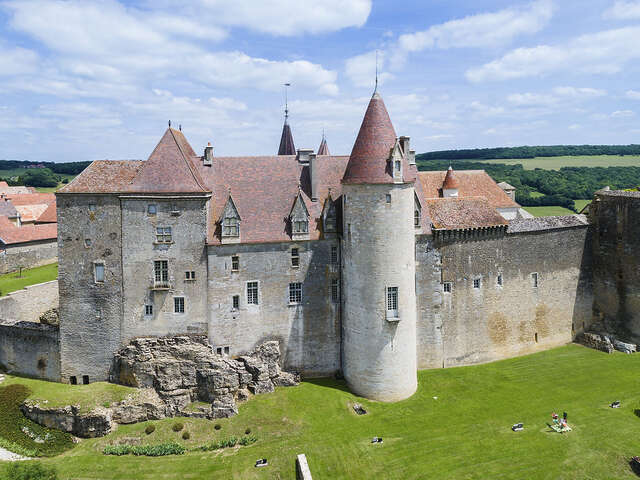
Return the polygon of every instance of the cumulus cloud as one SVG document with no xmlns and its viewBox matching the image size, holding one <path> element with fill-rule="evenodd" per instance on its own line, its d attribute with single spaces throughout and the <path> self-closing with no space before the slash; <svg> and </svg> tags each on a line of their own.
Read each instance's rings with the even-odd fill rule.
<svg viewBox="0 0 640 480">
<path fill-rule="evenodd" d="M 623 1 L 617 0 L 613 6 L 606 10 L 603 14 L 604 18 L 616 20 L 628 20 L 640 18 L 640 1 Z"/>
<path fill-rule="evenodd" d="M 30 50 L 18 47 L 3 47 L 0 43 L 0 76 L 8 76 L 31 73 L 35 71 L 37 68 L 39 58 L 37 54 Z"/>
<path fill-rule="evenodd" d="M 557 105 L 561 103 L 573 102 L 577 102 L 608 95 L 606 90 L 583 87 L 560 86 L 552 89 L 551 93 L 533 93 L 529 92 L 523 93 L 514 93 L 507 96 L 507 101 L 516 106 L 548 106 Z"/>
<path fill-rule="evenodd" d="M 640 43 L 640 27 L 628 27 L 583 35 L 571 40 L 564 44 L 552 45 L 541 45 L 529 48 L 520 48 L 513 50 L 502 57 L 479 67 L 469 69 L 466 73 L 467 79 L 473 82 L 494 81 L 505 80 L 517 78 L 541 76 L 555 72 L 564 71 L 593 74 L 611 74 L 618 73 L 626 63 L 640 57 L 640 50 L 628 47 Z"/>
<path fill-rule="evenodd" d="M 474 15 L 433 26 L 424 31 L 401 35 L 398 40 L 398 45 L 401 49 L 409 52 L 418 51 L 430 48 L 439 48 L 443 49 L 465 47 L 490 47 L 502 45 L 509 42 L 515 37 L 521 35 L 528 35 L 538 32 L 548 23 L 553 13 L 553 3 L 549 0 L 539 0 L 528 5 L 519 7 L 513 7 L 495 12 Z"/>
<path fill-rule="evenodd" d="M 627 90 L 629 91 L 626 91 L 625 96 L 630 99 L 636 100 L 640 100 L 640 91 L 631 90 Z"/>
<path fill-rule="evenodd" d="M 612 112 L 610 116 L 613 118 L 627 118 L 635 116 L 634 112 L 630 110 L 620 110 Z"/>
</svg>

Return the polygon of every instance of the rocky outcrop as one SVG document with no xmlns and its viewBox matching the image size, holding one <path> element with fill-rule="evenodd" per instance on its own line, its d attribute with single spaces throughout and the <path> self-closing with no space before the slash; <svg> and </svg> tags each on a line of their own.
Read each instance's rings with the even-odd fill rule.
<svg viewBox="0 0 640 480">
<path fill-rule="evenodd" d="M 209 418 L 225 418 L 237 414 L 237 402 L 246 400 L 250 394 L 273 393 L 275 386 L 293 386 L 299 383 L 298 375 L 280 370 L 280 353 L 278 341 L 267 341 L 248 354 L 234 359 L 214 353 L 206 338 L 178 336 L 162 338 L 138 338 L 116 353 L 109 379 L 115 383 L 154 390 L 163 407 L 154 399 L 145 404 L 119 405 L 115 407 L 114 417 L 129 421 L 143 421 L 138 419 L 150 419 L 160 415 L 163 410 L 166 416 L 205 416 Z M 194 400 L 209 403 L 212 407 L 189 411 L 186 407 Z"/>
<path fill-rule="evenodd" d="M 58 308 L 55 307 L 48 310 L 41 315 L 40 314 L 39 321 L 40 323 L 55 326 L 59 326 L 59 315 Z"/>
<path fill-rule="evenodd" d="M 70 406 L 55 408 L 51 407 L 45 407 L 36 402 L 25 401 L 20 407 L 23 414 L 28 418 L 38 424 L 46 427 L 56 429 L 70 433 L 78 437 L 87 438 L 91 438 L 103 436 L 109 433 L 113 426 L 111 411 L 105 408 L 99 407 L 88 413 L 81 413 L 79 407 L 74 405 Z"/>
<path fill-rule="evenodd" d="M 144 388 L 137 395 L 114 404 L 110 406 L 112 420 L 119 424 L 128 424 L 141 422 L 151 420 L 158 420 L 167 417 L 167 409 L 165 404 L 154 389 L 150 388 Z"/>
<path fill-rule="evenodd" d="M 585 332 L 576 339 L 577 342 L 591 348 L 609 353 L 611 353 L 615 350 L 617 350 L 627 354 L 636 353 L 637 349 L 636 344 L 623 342 L 610 335 L 594 333 L 595 332 Z"/>
</svg>

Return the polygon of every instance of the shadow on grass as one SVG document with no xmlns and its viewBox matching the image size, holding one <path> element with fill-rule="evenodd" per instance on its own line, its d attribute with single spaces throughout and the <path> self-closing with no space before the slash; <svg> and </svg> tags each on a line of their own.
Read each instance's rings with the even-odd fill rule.
<svg viewBox="0 0 640 480">
<path fill-rule="evenodd" d="M 640 409 L 635 409 L 634 412 L 635 415 L 640 418 Z"/>
<path fill-rule="evenodd" d="M 305 379 L 304 382 L 320 387 L 343 391 L 350 393 L 350 391 L 346 384 L 345 380 L 339 380 L 332 378 L 314 378 L 312 379 Z"/>
<path fill-rule="evenodd" d="M 633 459 L 630 462 L 629 460 L 629 465 L 631 469 L 636 475 L 636 476 L 640 476 L 640 464 Z"/>
</svg>

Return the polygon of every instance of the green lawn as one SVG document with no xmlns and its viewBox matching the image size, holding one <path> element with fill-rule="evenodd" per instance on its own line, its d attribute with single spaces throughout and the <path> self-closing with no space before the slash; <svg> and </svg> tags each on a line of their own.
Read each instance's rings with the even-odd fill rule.
<svg viewBox="0 0 640 480">
<path fill-rule="evenodd" d="M 522 207 L 527 211 L 536 217 L 549 216 L 556 216 L 571 215 L 576 213 L 561 206 L 552 206 L 534 207 L 526 207 Z"/>
<path fill-rule="evenodd" d="M 479 366 L 423 371 L 419 373 L 419 391 L 409 399 L 392 405 L 362 400 L 349 393 L 342 382 L 327 380 L 308 381 L 295 388 L 278 388 L 274 394 L 260 395 L 243 404 L 237 417 L 216 421 L 181 419 L 192 435 L 191 440 L 181 441 L 181 433 L 170 430 L 175 419 L 153 422 L 157 428 L 150 436 L 143 433 L 147 423 L 121 426 L 107 438 L 83 440 L 68 452 L 42 462 L 56 466 L 62 479 L 84 479 L 294 479 L 294 456 L 305 452 L 314 478 L 359 479 L 613 479 L 636 478 L 629 469 L 628 458 L 640 453 L 640 418 L 633 412 L 640 407 L 640 356 L 616 353 L 609 355 L 572 344 L 537 354 Z M 214 452 L 190 452 L 185 455 L 153 458 L 103 456 L 100 451 L 108 444 L 138 437 L 144 445 L 173 439 L 191 447 L 210 441 L 243 434 L 247 427 L 259 438 L 257 444 Z M 568 412 L 572 432 L 562 435 L 550 431 L 546 424 L 553 412 Z M 361 402 L 370 414 L 357 417 L 350 407 L 354 401 Z M 267 457 L 270 466 L 256 470 L 253 462 L 260 457 Z M 518 421 L 526 424 L 524 432 L 513 433 L 509 427 Z M 608 404 L 616 399 L 622 402 L 621 409 L 609 409 Z M 371 445 L 370 438 L 382 435 L 384 444 Z M 215 431 L 215 422 L 223 427 Z"/>
<path fill-rule="evenodd" d="M 575 206 L 577 211 L 579 212 L 587 205 L 591 203 L 591 200 L 574 200 Z"/>
<path fill-rule="evenodd" d="M 23 269 L 21 278 L 18 271 L 0 275 L 0 296 L 5 295 L 11 292 L 22 289 L 27 286 L 42 283 L 56 279 L 58 272 L 58 266 L 57 262 L 52 264 L 46 265 L 29 269 Z"/>
<path fill-rule="evenodd" d="M 634 166 L 640 166 L 640 156 L 629 156 L 602 155 L 598 156 L 569 156 L 547 157 L 537 157 L 529 159 L 501 159 L 479 160 L 484 163 L 503 164 L 511 165 L 522 164 L 525 169 L 531 170 L 538 168 L 553 170 L 557 170 L 563 167 L 585 167 Z"/>
</svg>

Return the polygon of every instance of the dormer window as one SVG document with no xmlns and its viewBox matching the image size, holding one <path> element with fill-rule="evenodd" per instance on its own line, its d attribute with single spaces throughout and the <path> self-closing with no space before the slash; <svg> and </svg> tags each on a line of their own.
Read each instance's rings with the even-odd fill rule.
<svg viewBox="0 0 640 480">
<path fill-rule="evenodd" d="M 333 200 L 330 194 L 325 203 L 323 210 L 323 229 L 325 233 L 335 233 L 337 230 L 337 221 L 336 208 Z"/>
<path fill-rule="evenodd" d="M 401 146 L 399 139 L 396 139 L 395 145 L 391 151 L 390 159 L 392 171 L 392 175 L 395 183 L 402 182 L 403 178 L 402 165 L 402 159 L 404 155 Z"/>
<path fill-rule="evenodd" d="M 293 224 L 293 233 L 301 234 L 304 233 L 308 233 L 308 221 L 294 221 Z"/>
<path fill-rule="evenodd" d="M 232 241 L 238 241 L 240 236 L 240 225 L 241 219 L 239 215 L 233 199 L 229 196 L 221 217 L 219 221 L 221 226 L 221 236 L 224 243 L 225 240 Z"/>
<path fill-rule="evenodd" d="M 290 212 L 290 217 L 291 233 L 292 237 L 297 239 L 304 238 L 308 238 L 309 228 L 309 214 L 301 193 L 299 193 Z"/>
</svg>

